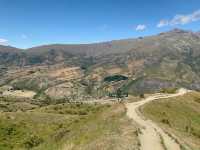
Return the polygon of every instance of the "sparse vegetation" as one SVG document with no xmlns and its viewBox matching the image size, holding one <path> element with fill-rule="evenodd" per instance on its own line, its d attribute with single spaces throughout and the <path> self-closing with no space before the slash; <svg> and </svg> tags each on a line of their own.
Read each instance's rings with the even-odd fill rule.
<svg viewBox="0 0 200 150">
<path fill-rule="evenodd" d="M 164 149 L 164 150 L 168 150 L 164 142 L 164 140 L 162 136 L 163 135 L 158 135 L 160 136 L 161 144 Z"/>
<path fill-rule="evenodd" d="M 179 89 L 177 88 L 163 88 L 163 90 L 162 88 L 160 92 L 163 93 L 173 94 L 177 92 L 176 91 Z"/>
<path fill-rule="evenodd" d="M 39 87 L 37 82 L 33 80 L 25 79 L 24 80 L 18 81 L 14 83 L 13 82 L 13 86 L 14 90 L 23 90 L 27 89 L 28 90 L 32 90 L 37 92 L 41 90 L 41 88 Z"/>
<path fill-rule="evenodd" d="M 163 33 L 157 36 L 141 37 L 137 39 L 119 40 L 102 43 L 91 44 L 71 45 L 58 44 L 36 47 L 26 50 L 22 50 L 7 46 L 0 46 L 0 89 L 0 118 L 0 149 L 39 149 L 52 150 L 65 148 L 78 150 L 81 147 L 88 150 L 105 148 L 109 150 L 124 149 L 132 149 L 135 141 L 130 124 L 124 114 L 125 110 L 123 104 L 107 105 L 71 104 L 71 102 L 86 100 L 101 99 L 109 97 L 121 99 L 125 97 L 132 97 L 130 101 L 138 101 L 146 97 L 146 93 L 152 93 L 159 92 L 171 94 L 176 92 L 177 87 L 183 87 L 195 90 L 200 90 L 200 52 L 199 54 L 200 41 L 199 34 L 175 29 L 170 32 Z M 200 134 L 199 123 L 199 114 L 200 96 L 196 93 L 184 97 L 180 97 L 171 101 L 152 102 L 143 109 L 146 116 L 160 123 L 160 125 L 173 132 L 189 141 L 194 141 L 193 147 L 198 147 Z M 19 97 L 12 91 L 35 92 L 29 97 Z M 131 131 L 127 139 L 125 132 L 128 127 Z M 7 86 L 7 91 L 13 93 L 5 95 L 5 86 Z M 134 132 L 137 136 L 138 131 Z"/>
<path fill-rule="evenodd" d="M 132 147 L 137 147 L 137 141 L 135 133 L 136 129 L 126 117 L 125 113 L 125 109 L 123 104 L 106 105 L 96 104 L 82 104 L 84 103 L 70 104 L 64 103 L 60 104 L 45 106 L 38 106 L 34 108 L 25 110 L 24 112 L 7 112 L 9 111 L 1 113 L 0 118 L 0 149 L 8 150 L 15 149 L 26 150 L 30 149 L 37 150 L 57 150 L 64 149 L 69 146 L 73 145 L 73 149 L 80 149 L 82 146 L 82 149 L 88 150 L 103 146 L 106 150 L 115 149 L 128 149 Z M 125 134 L 127 127 L 129 131 L 133 131 L 128 134 Z M 129 141 L 125 140 L 125 138 L 129 138 Z M 6 98 L 3 100 L 6 101 Z"/>
<path fill-rule="evenodd" d="M 194 149 L 199 149 L 200 143 L 199 144 L 200 138 L 200 108 L 199 110 L 200 104 L 196 101 L 198 101 L 200 97 L 200 93 L 194 92 L 183 96 L 172 98 L 169 100 L 164 99 L 166 100 L 155 101 L 148 104 L 141 109 L 144 113 L 146 117 L 150 118 L 156 122 L 158 122 L 162 127 L 175 134 L 182 139 L 184 139 L 184 142 L 191 146 Z"/>
</svg>

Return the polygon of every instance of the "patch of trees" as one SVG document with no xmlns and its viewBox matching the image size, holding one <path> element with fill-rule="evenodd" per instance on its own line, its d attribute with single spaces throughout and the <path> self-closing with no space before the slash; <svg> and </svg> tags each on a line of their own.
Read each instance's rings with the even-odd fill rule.
<svg viewBox="0 0 200 150">
<path fill-rule="evenodd" d="M 38 86 L 38 85 L 37 81 L 33 80 L 25 79 L 24 80 L 20 80 L 15 83 L 12 84 L 13 88 L 13 90 L 32 90 L 38 92 L 42 89 Z"/>
<path fill-rule="evenodd" d="M 116 92 L 110 93 L 109 92 L 109 97 L 113 97 L 118 99 L 118 101 L 122 101 L 125 97 L 128 97 L 128 92 L 125 92 L 120 89 L 117 89 Z"/>
<path fill-rule="evenodd" d="M 32 56 L 28 58 L 29 62 L 30 65 L 37 64 L 39 64 L 43 62 L 44 60 L 45 59 L 41 56 Z"/>
<path fill-rule="evenodd" d="M 95 58 L 93 57 L 89 57 L 81 60 L 80 59 L 81 69 L 86 70 L 91 66 L 95 64 Z"/>
</svg>

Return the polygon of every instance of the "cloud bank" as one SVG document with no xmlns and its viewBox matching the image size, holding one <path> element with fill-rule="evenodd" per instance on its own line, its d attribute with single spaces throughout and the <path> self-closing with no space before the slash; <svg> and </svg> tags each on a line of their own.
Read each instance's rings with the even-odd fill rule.
<svg viewBox="0 0 200 150">
<path fill-rule="evenodd" d="M 198 10 L 190 14 L 185 15 L 181 14 L 178 14 L 174 16 L 171 20 L 166 20 L 162 19 L 157 25 L 157 27 L 162 28 L 160 27 L 169 26 L 180 25 L 184 25 L 192 22 L 199 21 L 200 19 L 200 10 Z"/>
<path fill-rule="evenodd" d="M 8 40 L 0 38 L 0 45 L 6 45 L 4 46 L 8 45 Z"/>
</svg>

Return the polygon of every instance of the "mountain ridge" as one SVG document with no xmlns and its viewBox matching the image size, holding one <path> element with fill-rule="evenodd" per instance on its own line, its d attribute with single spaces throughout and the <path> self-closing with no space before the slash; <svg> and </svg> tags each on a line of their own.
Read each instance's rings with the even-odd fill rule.
<svg viewBox="0 0 200 150">
<path fill-rule="evenodd" d="M 194 32 L 190 30 L 186 30 L 179 28 L 175 28 L 173 29 L 165 32 L 161 32 L 157 34 L 147 36 L 141 37 L 143 36 L 139 36 L 134 38 L 129 37 L 131 38 L 118 39 L 105 41 L 99 42 L 83 43 L 72 44 L 68 43 L 69 44 L 58 43 L 48 44 L 44 44 L 40 45 L 27 48 L 19 48 L 14 46 L 8 45 L 4 46 L 6 45 L 0 45 L 0 46 L 5 47 L 9 47 L 14 48 L 20 50 L 28 50 L 40 47 L 53 46 L 57 45 L 66 46 L 66 45 L 71 46 L 78 46 L 76 45 L 83 46 L 93 45 L 100 44 L 104 44 L 113 42 L 124 41 L 130 41 L 140 39 L 146 37 L 148 37 L 157 36 L 161 34 L 172 33 L 192 33 L 198 35 L 200 34 L 200 31 L 198 31 Z"/>
<path fill-rule="evenodd" d="M 166 88 L 173 87 L 171 88 L 183 87 L 196 90 L 200 90 L 200 36 L 196 33 L 178 29 L 171 30 L 173 31 L 157 34 L 159 35 L 144 37 L 140 37 L 136 39 L 118 40 L 108 42 L 92 44 L 74 45 L 49 45 L 36 47 L 26 50 L 9 51 L 9 53 L 4 53 L 0 51 L 0 61 L 1 65 L 4 69 L 2 74 L 5 74 L 5 67 L 8 72 L 13 67 L 25 72 L 27 69 L 32 72 L 36 72 L 34 78 L 31 74 L 25 77 L 21 76 L 20 77 L 16 76 L 17 84 L 20 80 L 20 85 L 25 82 L 33 84 L 37 86 L 37 84 L 42 84 L 40 88 L 49 91 L 56 89 L 64 89 L 62 84 L 58 86 L 57 75 L 55 78 L 49 77 L 48 73 L 52 66 L 54 71 L 60 68 L 63 73 L 62 79 L 67 78 L 67 74 L 73 73 L 76 78 L 72 78 L 76 84 L 76 86 L 80 86 L 81 90 L 86 90 L 89 94 L 96 89 L 101 90 L 97 93 L 106 94 L 111 93 L 120 88 L 125 92 L 133 94 L 137 94 L 141 92 L 154 92 Z M 104 78 L 108 77 L 109 79 L 116 78 L 115 74 L 123 78 L 123 76 L 128 77 L 129 80 L 108 82 L 104 82 Z M 34 69 L 35 67 L 40 68 L 41 71 L 45 67 L 45 76 L 39 71 Z M 9 84 L 13 85 L 14 81 L 9 83 Z M 0 78 L 4 81 L 4 77 Z M 70 86 L 74 86 L 71 82 Z M 71 73 L 67 70 L 72 70 Z"/>
</svg>

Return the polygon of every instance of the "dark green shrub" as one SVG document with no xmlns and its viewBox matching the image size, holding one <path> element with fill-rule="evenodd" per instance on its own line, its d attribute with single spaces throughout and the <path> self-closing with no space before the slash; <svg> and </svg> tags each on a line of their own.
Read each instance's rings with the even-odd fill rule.
<svg viewBox="0 0 200 150">
<path fill-rule="evenodd" d="M 35 147 L 41 144 L 42 142 L 43 144 L 43 139 L 35 135 L 31 136 L 24 142 L 25 147 L 28 149 Z"/>
<path fill-rule="evenodd" d="M 139 97 L 141 98 L 145 98 L 144 94 L 140 94 Z"/>
<path fill-rule="evenodd" d="M 170 125 L 170 121 L 167 119 L 162 119 L 161 122 L 165 124 Z"/>
</svg>

